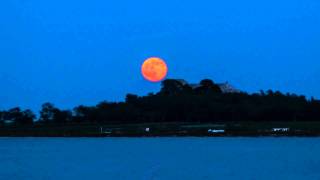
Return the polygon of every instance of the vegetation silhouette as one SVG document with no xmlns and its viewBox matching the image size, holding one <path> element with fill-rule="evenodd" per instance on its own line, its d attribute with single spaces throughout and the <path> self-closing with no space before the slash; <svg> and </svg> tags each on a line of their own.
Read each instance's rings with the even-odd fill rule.
<svg viewBox="0 0 320 180">
<path fill-rule="evenodd" d="M 29 110 L 22 111 L 19 107 L 4 111 L 0 111 L 0 126 L 3 127 L 13 126 L 18 127 L 59 125 L 100 124 L 108 124 L 112 125 L 131 124 L 158 123 L 211 123 L 264 122 L 320 122 L 320 101 L 313 98 L 309 100 L 304 96 L 300 96 L 293 94 L 284 94 L 278 91 L 269 90 L 265 92 L 250 94 L 244 92 L 232 93 L 224 93 L 220 87 L 210 79 L 204 79 L 197 86 L 193 86 L 180 80 L 172 79 L 167 79 L 162 82 L 161 91 L 155 94 L 151 93 L 146 96 L 138 96 L 134 94 L 127 94 L 124 102 L 102 102 L 94 106 L 86 106 L 82 105 L 75 107 L 72 111 L 68 110 L 62 110 L 49 103 L 43 104 L 38 120 L 33 112 Z"/>
</svg>

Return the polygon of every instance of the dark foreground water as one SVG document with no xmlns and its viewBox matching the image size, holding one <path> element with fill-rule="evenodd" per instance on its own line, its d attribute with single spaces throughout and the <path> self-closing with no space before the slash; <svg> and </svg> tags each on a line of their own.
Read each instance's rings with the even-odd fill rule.
<svg viewBox="0 0 320 180">
<path fill-rule="evenodd" d="M 264 179 L 320 179 L 320 138 L 0 138 L 0 179 L 7 180 L 93 180 L 115 180 L 119 179 L 138 180 L 160 180 L 217 179 L 243 179 L 247 180 Z"/>
</svg>

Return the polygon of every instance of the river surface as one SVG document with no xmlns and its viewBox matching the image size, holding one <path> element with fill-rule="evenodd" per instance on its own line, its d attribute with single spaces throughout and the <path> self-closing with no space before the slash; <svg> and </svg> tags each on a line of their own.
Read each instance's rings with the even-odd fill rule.
<svg viewBox="0 0 320 180">
<path fill-rule="evenodd" d="M 299 179 L 320 179 L 320 138 L 190 138 L 181 138 L 0 138 L 0 180 L 108 180 L 123 180 L 187 180 L 238 179 L 251 180 L 288 179 L 292 180 Z"/>
</svg>

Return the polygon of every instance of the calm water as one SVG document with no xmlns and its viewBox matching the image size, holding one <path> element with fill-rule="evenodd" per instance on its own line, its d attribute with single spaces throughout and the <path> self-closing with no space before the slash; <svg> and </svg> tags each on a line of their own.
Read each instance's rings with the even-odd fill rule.
<svg viewBox="0 0 320 180">
<path fill-rule="evenodd" d="M 320 138 L 0 138 L 0 180 L 67 180 L 71 179 L 82 180 L 96 179 L 107 180 L 125 179 L 132 180 L 155 180 L 159 179 L 163 180 L 213 179 L 284 179 L 320 179 Z"/>
</svg>

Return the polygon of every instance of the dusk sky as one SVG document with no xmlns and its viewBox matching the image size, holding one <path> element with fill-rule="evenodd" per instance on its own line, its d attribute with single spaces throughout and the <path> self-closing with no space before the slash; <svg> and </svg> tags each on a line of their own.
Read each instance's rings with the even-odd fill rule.
<svg viewBox="0 0 320 180">
<path fill-rule="evenodd" d="M 246 0 L 213 1 L 207 0 L 200 1 L 188 0 L 135 1 L 129 0 L 110 1 L 96 0 L 56 0 L 52 1 L 36 0 L 5 0 L 0 2 L 0 110 L 17 106 L 39 110 L 42 103 L 49 101 L 62 108 L 71 108 L 79 104 L 93 105 L 101 101 L 122 101 L 127 93 L 142 95 L 160 90 L 160 83 L 151 83 L 143 79 L 140 72 L 140 66 L 145 59 L 151 56 L 161 57 L 167 62 L 169 69 L 168 78 L 181 78 L 193 83 L 208 77 L 216 82 L 228 81 L 237 88 L 250 93 L 270 89 L 307 95 L 320 98 L 320 0 L 270 0 L 266 1 Z"/>
</svg>

